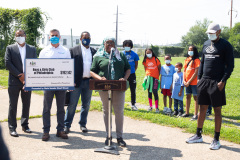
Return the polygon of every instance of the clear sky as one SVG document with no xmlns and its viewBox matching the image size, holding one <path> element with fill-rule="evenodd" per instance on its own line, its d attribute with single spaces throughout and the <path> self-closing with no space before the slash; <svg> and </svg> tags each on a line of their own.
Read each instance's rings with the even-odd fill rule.
<svg viewBox="0 0 240 160">
<path fill-rule="evenodd" d="M 132 39 L 134 43 L 145 44 L 163 45 L 167 44 L 178 43 L 181 41 L 181 37 L 186 34 L 190 27 L 194 25 L 197 19 L 202 21 L 205 17 L 206 18 L 223 26 L 230 26 L 230 15 L 228 15 L 231 5 L 231 0 L 21 0 L 0 0 L 0 7 L 16 9 L 25 9 L 35 7 L 40 7 L 42 11 L 47 13 L 52 18 L 48 22 L 45 29 L 45 33 L 54 28 L 59 29 L 62 35 L 70 35 L 71 27 L 73 31 L 73 35 L 77 36 L 81 34 L 82 31 L 89 31 L 92 37 L 92 43 L 101 43 L 105 36 L 115 36 L 116 9 L 118 4 L 119 12 L 119 37 L 118 41 L 120 45 L 126 39 Z M 233 0 L 233 8 L 238 11 L 238 15 L 235 19 L 236 13 L 233 11 L 233 24 L 240 21 L 240 0 Z"/>
</svg>

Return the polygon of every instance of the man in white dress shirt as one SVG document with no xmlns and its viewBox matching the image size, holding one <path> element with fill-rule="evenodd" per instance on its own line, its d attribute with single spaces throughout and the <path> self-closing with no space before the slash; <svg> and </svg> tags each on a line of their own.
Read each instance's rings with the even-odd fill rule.
<svg viewBox="0 0 240 160">
<path fill-rule="evenodd" d="M 43 130 L 44 132 L 42 138 L 43 141 L 48 141 L 50 137 L 49 133 L 50 129 L 50 117 L 51 112 L 50 112 L 54 95 L 55 95 L 57 104 L 57 120 L 58 124 L 56 128 L 57 130 L 56 136 L 64 139 L 68 139 L 68 137 L 66 133 L 65 135 L 64 128 L 64 121 L 65 109 L 64 111 L 65 95 L 66 91 L 64 90 L 47 90 L 45 91 L 44 92 L 44 99 L 43 118 Z M 59 44 L 60 36 L 60 32 L 56 29 L 54 29 L 50 31 L 49 39 L 50 39 L 51 44 L 45 48 L 40 52 L 39 58 L 72 58 L 68 49 Z"/>
<path fill-rule="evenodd" d="M 75 47 L 70 49 L 71 57 L 74 58 L 74 62 L 75 76 L 74 74 L 75 82 L 75 90 L 71 92 L 70 91 L 70 95 L 69 104 L 67 108 L 64 122 L 65 124 L 64 130 L 68 135 L 73 120 L 80 95 L 81 95 L 81 101 L 82 103 L 80 117 L 79 125 L 82 132 L 88 132 L 88 130 L 86 127 L 89 108 L 92 94 L 92 92 L 89 88 L 89 81 L 91 77 L 90 72 L 93 56 L 96 52 L 96 50 L 95 49 L 90 47 L 90 39 L 91 41 L 90 33 L 86 31 L 82 32 L 82 33 L 80 38 L 81 44 Z"/>
<path fill-rule="evenodd" d="M 23 88 L 25 79 L 24 72 L 25 74 L 25 58 L 37 58 L 36 49 L 35 47 L 30 45 L 26 44 L 26 34 L 23 29 L 22 31 L 21 29 L 16 31 L 15 35 L 15 39 L 17 43 L 7 46 L 5 56 L 5 61 L 6 69 L 9 70 L 8 88 L 9 100 L 9 101 L 8 124 L 10 133 L 10 135 L 14 137 L 18 137 L 18 133 L 16 132 L 17 124 L 16 118 L 17 112 L 17 106 L 19 94 L 21 91 L 22 107 L 22 111 L 21 122 L 22 130 L 27 133 L 31 133 L 31 130 L 29 128 L 28 123 L 30 106 L 31 92 L 25 92 Z"/>
</svg>

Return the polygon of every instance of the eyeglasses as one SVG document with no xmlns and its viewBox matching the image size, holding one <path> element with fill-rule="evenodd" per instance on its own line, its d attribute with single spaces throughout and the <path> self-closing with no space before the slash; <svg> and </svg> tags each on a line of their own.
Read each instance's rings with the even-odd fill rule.
<svg viewBox="0 0 240 160">
<path fill-rule="evenodd" d="M 110 45 L 114 45 L 116 44 L 112 41 L 108 42 L 105 42 L 105 44 Z"/>
</svg>

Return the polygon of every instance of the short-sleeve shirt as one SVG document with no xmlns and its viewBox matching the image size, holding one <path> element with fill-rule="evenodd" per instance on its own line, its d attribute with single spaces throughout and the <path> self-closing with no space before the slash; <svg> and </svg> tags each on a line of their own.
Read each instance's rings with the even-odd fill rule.
<svg viewBox="0 0 240 160">
<path fill-rule="evenodd" d="M 166 64 L 161 66 L 161 70 L 160 75 L 161 73 L 161 88 L 164 89 L 170 89 L 170 88 L 172 84 L 173 79 L 173 75 L 175 72 L 175 66 L 172 65 L 168 66 Z"/>
<path fill-rule="evenodd" d="M 194 62 L 191 57 L 189 57 L 185 59 L 184 66 L 183 65 L 184 69 L 184 79 L 186 82 L 190 80 L 193 75 L 195 71 L 196 68 L 199 68 L 200 64 L 200 60 L 199 59 L 195 59 Z M 191 81 L 190 85 L 197 85 L 197 76 L 195 79 Z M 187 67 L 188 62 L 189 64 Z"/>
<path fill-rule="evenodd" d="M 109 73 L 109 78 L 110 80 L 110 72 L 108 70 L 109 59 L 108 59 L 104 57 L 96 56 L 93 58 L 93 62 L 91 67 L 91 71 L 97 74 L 102 77 L 108 78 L 108 73 Z M 119 80 L 119 79 L 124 77 L 125 76 L 125 72 L 129 69 L 130 69 L 130 66 L 124 54 L 122 52 L 120 55 L 121 59 L 118 60 L 117 57 L 114 61 L 115 79 L 113 80 Z"/>
<path fill-rule="evenodd" d="M 179 93 L 182 86 L 184 86 L 183 79 L 183 73 L 181 72 L 177 73 L 174 73 L 173 78 L 173 82 L 172 97 L 170 98 L 177 99 L 183 101 L 184 93 L 184 88 L 182 91 L 182 95 L 180 96 L 177 94 Z"/>
<path fill-rule="evenodd" d="M 158 67 L 161 63 L 160 62 L 157 58 L 153 57 L 151 59 L 147 58 L 146 57 L 146 61 L 142 63 L 146 68 L 146 76 L 150 76 L 154 78 L 159 80 L 159 72 Z"/>
<path fill-rule="evenodd" d="M 139 61 L 139 56 L 138 56 L 136 52 L 135 54 L 135 52 L 131 50 L 132 51 L 128 52 L 123 51 L 124 55 L 125 55 L 131 67 L 131 74 L 134 73 L 135 73 L 135 62 L 138 61 Z"/>
</svg>

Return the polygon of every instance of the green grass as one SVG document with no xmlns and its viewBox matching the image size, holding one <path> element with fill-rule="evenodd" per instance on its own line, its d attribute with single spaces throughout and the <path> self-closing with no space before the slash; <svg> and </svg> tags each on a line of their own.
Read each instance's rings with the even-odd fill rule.
<svg viewBox="0 0 240 160">
<path fill-rule="evenodd" d="M 227 82 L 226 90 L 227 104 L 226 106 L 223 106 L 222 113 L 223 117 L 229 118 L 237 121 L 240 122 L 240 106 L 239 108 L 240 102 L 240 74 L 240 59 L 236 57 L 235 62 L 235 67 L 233 72 L 230 78 Z M 137 80 L 136 99 L 137 103 L 146 104 L 144 105 L 149 105 L 148 100 L 148 95 L 147 91 L 144 91 L 142 86 L 142 82 L 145 76 L 145 73 L 144 68 L 142 64 L 142 58 L 140 58 L 139 65 L 139 66 L 136 73 Z M 172 57 L 172 63 L 174 66 L 177 62 L 181 62 L 183 63 L 185 58 L 183 57 Z M 159 90 L 159 102 L 160 110 L 163 109 L 163 97 Z M 131 100 L 130 92 L 129 88 L 126 92 L 126 101 L 130 102 Z M 192 97 L 192 99 L 190 109 L 190 113 L 193 114 L 194 112 L 194 102 Z M 164 58 L 160 56 L 160 60 L 163 65 L 164 63 Z M 185 96 L 183 101 L 185 106 L 186 102 L 186 98 Z"/>
<path fill-rule="evenodd" d="M 240 84 L 240 59 L 236 57 L 235 62 L 235 67 L 233 72 L 230 78 L 227 82 L 226 90 L 227 104 L 226 106 L 223 106 L 222 112 L 223 118 L 223 122 L 221 132 L 221 139 L 227 140 L 236 143 L 240 144 L 240 135 L 239 137 L 240 129 Z M 124 111 L 124 115 L 135 119 L 143 120 L 147 120 L 153 123 L 174 127 L 178 127 L 184 129 L 186 132 L 195 133 L 196 129 L 197 123 L 196 121 L 190 121 L 190 118 L 180 118 L 170 117 L 163 114 L 162 113 L 158 114 L 146 112 L 146 110 L 132 111 L 127 106 Z M 142 82 L 145 75 L 144 69 L 142 63 L 142 58 L 140 58 L 139 65 L 138 69 L 136 73 L 137 77 L 137 87 L 136 91 L 137 103 L 148 105 L 147 91 L 143 91 Z M 208 135 L 213 136 L 214 130 L 214 120 L 206 120 L 204 124 L 204 129 L 203 127 L 204 134 Z M 7 88 L 8 71 L 4 70 L 0 70 L 0 85 Z M 95 101 L 91 101 L 91 110 L 96 110 L 101 111 L 101 102 Z M 173 65 L 179 62 L 184 62 L 185 57 L 172 57 L 172 63 Z M 162 111 L 163 107 L 162 95 L 159 91 L 159 101 L 160 111 Z M 128 89 L 126 92 L 126 101 L 129 102 L 131 101 L 130 95 L 130 91 Z M 194 102 L 192 98 L 190 110 L 190 114 L 194 113 Z M 98 92 L 93 92 L 93 96 L 99 96 Z M 164 64 L 164 60 L 162 56 L 160 59 L 163 65 Z M 34 91 L 41 95 L 43 91 Z M 40 116 L 35 116 L 31 118 L 37 118 Z M 185 96 L 184 98 L 184 107 L 185 105 Z M 214 116 L 209 117 L 214 119 Z"/>
<path fill-rule="evenodd" d="M 161 113 L 159 114 L 154 113 L 156 112 L 147 112 L 146 110 L 132 111 L 129 107 L 125 107 L 124 111 L 124 115 L 138 120 L 146 120 L 150 122 L 167 126 L 174 127 L 178 127 L 184 129 L 185 132 L 193 133 L 193 135 L 196 131 L 197 121 L 191 121 L 190 122 L 188 118 L 178 118 L 165 115 Z M 240 138 L 239 134 L 240 132 L 240 128 L 235 125 L 231 123 L 223 123 L 222 126 L 221 135 L 221 139 L 233 142 L 239 144 L 240 144 Z M 216 123 L 212 120 L 206 120 L 204 124 L 203 133 L 205 135 L 209 135 L 213 137 L 214 135 L 214 123 Z M 102 103 L 99 101 L 92 101 L 91 104 L 91 109 L 89 110 L 94 110 L 101 111 L 102 109 Z"/>
</svg>

